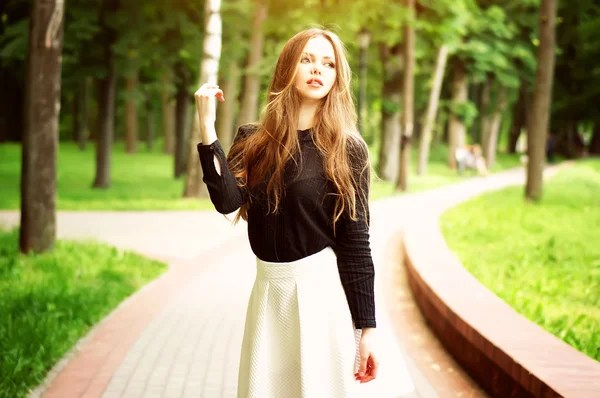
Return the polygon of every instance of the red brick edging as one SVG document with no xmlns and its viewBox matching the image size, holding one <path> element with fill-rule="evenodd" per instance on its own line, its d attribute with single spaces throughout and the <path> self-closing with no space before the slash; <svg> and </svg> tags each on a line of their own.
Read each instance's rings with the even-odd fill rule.
<svg viewBox="0 0 600 398">
<path fill-rule="evenodd" d="M 472 276 L 452 253 L 446 243 L 441 232 L 437 215 L 432 215 L 405 226 L 404 247 L 409 285 L 416 301 L 428 323 L 445 347 L 477 382 L 493 396 L 576 397 L 600 397 L 600 363 L 581 353 L 520 315 Z"/>
</svg>

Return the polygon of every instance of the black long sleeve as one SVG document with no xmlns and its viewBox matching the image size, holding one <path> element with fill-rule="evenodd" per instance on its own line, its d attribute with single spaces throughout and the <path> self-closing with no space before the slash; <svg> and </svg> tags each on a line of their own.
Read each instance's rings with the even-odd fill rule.
<svg viewBox="0 0 600 398">
<path fill-rule="evenodd" d="M 255 255 L 262 260 L 273 262 L 291 262 L 316 253 L 330 246 L 336 253 L 339 273 L 354 323 L 356 328 L 375 327 L 374 280 L 374 269 L 370 250 L 368 226 L 369 217 L 368 206 L 363 211 L 362 202 L 357 198 L 357 212 L 358 220 L 354 221 L 346 214 L 337 222 L 335 235 L 332 220 L 335 204 L 335 186 L 325 177 L 322 159 L 312 139 L 312 129 L 298 131 L 301 147 L 299 162 L 290 162 L 290 169 L 285 172 L 285 186 L 278 212 L 274 214 L 268 212 L 268 197 L 258 189 L 253 189 L 252 200 L 248 209 L 248 234 L 251 247 Z M 203 181 L 207 184 L 211 200 L 220 213 L 232 213 L 249 200 L 249 194 L 245 188 L 239 187 L 235 178 L 228 167 L 228 161 L 218 140 L 209 145 L 198 144 L 199 157 L 204 173 Z M 357 196 L 368 197 L 369 185 L 368 171 L 363 175 L 359 174 L 368 156 L 366 146 L 349 147 L 352 168 L 356 170 L 355 177 L 359 183 Z M 256 126 L 246 125 L 239 128 L 234 142 L 256 132 Z M 215 154 L 221 165 L 221 176 L 217 173 L 214 164 Z M 296 164 L 301 166 L 299 174 Z"/>
<path fill-rule="evenodd" d="M 370 182 L 370 174 L 369 169 L 365 167 L 368 160 L 368 148 L 360 146 L 356 146 L 350 149 L 350 158 L 354 176 L 357 182 L 356 205 L 356 220 L 352 220 L 348 213 L 344 214 L 337 226 L 336 244 L 335 248 L 340 276 L 353 317 L 356 328 L 371 327 L 376 327 L 374 295 L 374 279 L 375 275 L 371 252 L 369 237 L 369 229 L 370 215 L 368 205 Z"/>
<path fill-rule="evenodd" d="M 208 145 L 198 144 L 197 148 L 201 165 L 203 172 L 203 181 L 207 186 L 211 200 L 215 206 L 216 210 L 223 214 L 228 214 L 234 212 L 248 200 L 248 194 L 246 189 L 239 186 L 235 177 L 228 166 L 228 161 L 219 140 Z M 246 137 L 249 132 L 247 128 L 240 128 L 234 140 L 234 144 L 239 140 Z M 214 155 L 220 163 L 221 175 L 217 172 L 214 162 Z"/>
</svg>

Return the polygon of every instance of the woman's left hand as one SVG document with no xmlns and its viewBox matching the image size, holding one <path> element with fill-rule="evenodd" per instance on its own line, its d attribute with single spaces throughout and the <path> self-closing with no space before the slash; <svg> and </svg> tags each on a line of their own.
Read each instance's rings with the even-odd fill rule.
<svg viewBox="0 0 600 398">
<path fill-rule="evenodd" d="M 374 351 L 374 341 L 375 337 L 374 328 L 366 328 L 362 330 L 361 340 L 359 344 L 360 366 L 357 373 L 355 375 L 355 379 L 361 383 L 366 383 L 376 378 L 379 364 L 379 362 Z"/>
</svg>

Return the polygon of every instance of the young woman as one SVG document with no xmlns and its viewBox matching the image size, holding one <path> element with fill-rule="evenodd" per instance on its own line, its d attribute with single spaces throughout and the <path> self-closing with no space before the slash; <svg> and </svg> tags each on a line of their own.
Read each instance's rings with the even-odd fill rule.
<svg viewBox="0 0 600 398">
<path fill-rule="evenodd" d="M 215 130 L 215 97 L 224 102 L 223 93 L 218 86 L 205 84 L 195 94 L 201 129 L 201 142 L 198 146 L 199 157 L 212 202 L 220 213 L 227 214 L 239 209 L 234 222 L 242 218 L 248 222 L 248 236 L 257 264 L 257 273 L 247 309 L 238 380 L 238 397 L 276 398 L 317 397 L 337 398 L 361 396 L 361 384 L 372 382 L 378 375 L 378 353 L 374 348 L 375 330 L 374 270 L 369 241 L 369 214 L 368 203 L 370 166 L 367 147 L 356 128 L 357 117 L 350 90 L 351 73 L 341 41 L 334 33 L 317 28 L 299 32 L 287 42 L 280 54 L 268 92 L 268 104 L 261 122 L 240 127 L 227 158 L 217 138 Z"/>
</svg>

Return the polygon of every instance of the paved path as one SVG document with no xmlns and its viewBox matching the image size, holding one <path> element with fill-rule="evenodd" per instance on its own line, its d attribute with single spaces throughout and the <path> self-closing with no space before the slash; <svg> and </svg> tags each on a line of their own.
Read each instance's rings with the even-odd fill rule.
<svg viewBox="0 0 600 398">
<path fill-rule="evenodd" d="M 58 237 L 63 238 L 93 238 L 167 261 L 171 267 L 168 272 L 126 301 L 92 331 L 50 374 L 45 384 L 39 387 L 31 396 L 58 397 L 234 397 L 245 310 L 255 273 L 254 258 L 247 242 L 245 222 L 233 228 L 224 217 L 214 212 L 58 212 Z M 524 181 L 524 171 L 516 170 L 495 175 L 485 179 L 479 178 L 436 190 L 386 199 L 372 204 L 372 249 L 377 271 L 377 291 L 378 327 L 382 333 L 399 336 L 401 340 L 388 349 L 403 356 L 417 388 L 411 397 L 464 396 L 484 396 L 442 350 L 423 352 L 412 350 L 411 336 L 392 330 L 410 326 L 401 322 L 420 322 L 398 315 L 403 309 L 387 308 L 383 292 L 384 278 L 390 270 L 384 268 L 387 237 L 400 230 L 405 222 L 418 222 L 419 212 L 436 211 L 482 192 Z M 0 211 L 0 224 L 18 224 L 18 213 Z M 438 363 L 447 363 L 453 374 L 443 376 Z M 428 335 L 431 345 L 436 344 L 434 336 Z M 404 285 L 403 297 L 411 296 Z M 428 334 L 424 326 L 421 333 Z"/>
</svg>

